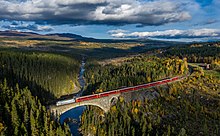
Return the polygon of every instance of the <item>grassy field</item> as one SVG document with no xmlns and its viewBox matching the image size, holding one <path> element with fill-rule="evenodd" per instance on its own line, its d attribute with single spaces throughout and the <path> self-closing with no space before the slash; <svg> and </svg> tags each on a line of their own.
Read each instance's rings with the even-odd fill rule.
<svg viewBox="0 0 220 136">
<path fill-rule="evenodd" d="M 59 39 L 46 39 L 36 38 L 14 37 L 10 38 L 0 37 L 0 49 L 7 48 L 22 50 L 33 51 L 54 52 L 58 53 L 74 55 L 75 56 L 83 55 L 89 57 L 87 58 L 100 59 L 111 59 L 117 57 L 121 57 L 129 55 L 133 55 L 150 51 L 161 48 L 165 48 L 176 45 L 176 43 L 159 41 L 148 40 L 144 41 L 123 41 L 125 42 L 117 41 L 110 42 L 108 41 L 98 41 L 92 42 L 75 40 L 71 40 L 67 38 Z"/>
</svg>

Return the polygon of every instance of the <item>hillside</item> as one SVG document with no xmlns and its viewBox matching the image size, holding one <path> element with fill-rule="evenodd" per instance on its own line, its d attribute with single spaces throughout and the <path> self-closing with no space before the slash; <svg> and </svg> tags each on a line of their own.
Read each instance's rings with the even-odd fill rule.
<svg viewBox="0 0 220 136">
<path fill-rule="evenodd" d="M 189 65 L 190 75 L 185 79 L 174 83 L 148 89 L 140 90 L 147 93 L 139 93 L 127 94 L 129 97 L 125 94 L 121 96 L 116 104 L 112 104 L 110 111 L 111 112 L 105 113 L 99 108 L 92 106 L 88 106 L 88 108 L 81 117 L 82 123 L 80 127 L 81 133 L 84 135 L 119 135 L 130 136 L 143 135 L 141 136 L 150 135 L 172 136 L 173 135 L 184 136 L 188 135 L 193 136 L 218 136 L 220 127 L 220 82 L 219 77 L 220 71 L 220 56 L 219 43 L 199 43 L 199 47 L 197 44 L 191 44 L 179 47 L 179 46 L 167 48 L 163 53 L 155 54 L 157 57 L 148 55 L 148 53 L 128 58 L 115 59 L 107 63 L 106 61 L 92 62 L 88 65 L 86 73 L 86 78 L 88 82 L 87 93 L 96 93 L 108 90 L 119 88 L 122 86 L 130 86 L 156 80 L 166 77 L 184 74 L 184 63 Z M 142 94 L 150 94 L 156 93 L 158 97 L 149 98 L 148 96 Z M 210 64 L 210 68 L 205 68 L 206 64 Z M 187 64 L 186 60 L 191 63 Z"/>
</svg>

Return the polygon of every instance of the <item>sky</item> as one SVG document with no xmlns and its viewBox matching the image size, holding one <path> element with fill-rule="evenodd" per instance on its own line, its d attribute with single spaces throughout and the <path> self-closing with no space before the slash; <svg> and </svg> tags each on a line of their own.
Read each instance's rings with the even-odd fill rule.
<svg viewBox="0 0 220 136">
<path fill-rule="evenodd" d="M 90 37 L 102 39 L 109 38 L 145 38 L 170 40 L 189 41 L 216 40 L 220 40 L 220 0 L 0 0 L 0 31 L 9 30 L 36 32 L 41 34 L 56 33 L 72 33 L 81 35 L 86 37 Z"/>
</svg>

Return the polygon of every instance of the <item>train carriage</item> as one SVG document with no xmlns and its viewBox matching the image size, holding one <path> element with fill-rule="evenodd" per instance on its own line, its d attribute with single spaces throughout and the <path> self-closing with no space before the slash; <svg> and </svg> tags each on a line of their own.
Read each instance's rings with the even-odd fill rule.
<svg viewBox="0 0 220 136">
<path fill-rule="evenodd" d="M 178 77 L 174 77 L 170 79 L 165 79 L 163 80 L 150 83 L 146 84 L 139 85 L 132 87 L 128 87 L 116 90 L 105 92 L 104 92 L 97 94 L 89 95 L 76 98 L 74 97 L 73 99 L 58 101 L 56 104 L 56 106 L 58 106 L 72 103 L 85 101 L 95 99 L 102 97 L 106 97 L 110 95 L 121 93 L 127 92 L 134 91 L 142 89 L 147 88 L 154 86 L 163 84 L 178 80 L 180 78 Z"/>
</svg>

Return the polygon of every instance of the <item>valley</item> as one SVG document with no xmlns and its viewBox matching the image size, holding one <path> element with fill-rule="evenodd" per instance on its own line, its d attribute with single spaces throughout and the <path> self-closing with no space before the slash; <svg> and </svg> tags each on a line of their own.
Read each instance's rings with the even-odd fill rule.
<svg viewBox="0 0 220 136">
<path fill-rule="evenodd" d="M 0 0 L 0 136 L 220 136 L 220 4 L 220 0 Z"/>
<path fill-rule="evenodd" d="M 27 36 L 25 40 L 23 36 L 9 37 L 1 37 L 0 52 L 0 91 L 1 95 L 0 110 L 0 133 L 3 135 L 23 135 L 28 134 L 32 135 L 45 134 L 72 135 L 148 135 L 218 135 L 220 126 L 219 122 L 220 114 L 220 82 L 219 78 L 220 60 L 220 50 L 218 42 L 200 43 L 186 43 L 149 40 L 120 41 L 89 39 L 73 39 L 70 37 L 49 35 L 35 35 L 33 40 Z M 95 106 L 85 106 L 69 110 L 60 117 L 60 121 L 56 121 L 54 117 L 54 113 L 47 110 L 48 106 L 57 102 L 81 96 L 93 95 L 110 91 L 172 78 L 173 77 L 180 77 L 188 74 L 191 72 L 189 76 L 182 80 L 175 82 L 149 88 L 143 88 L 136 92 L 125 93 L 120 95 L 117 100 L 111 103 L 109 111 L 105 112 L 101 109 Z M 70 127 L 63 121 L 68 118 L 76 119 L 78 124 L 68 123 Z M 205 65 L 210 65 L 207 70 Z M 9 132 L 9 128 L 15 130 Z M 44 37 L 49 38 L 47 42 Z"/>
</svg>

